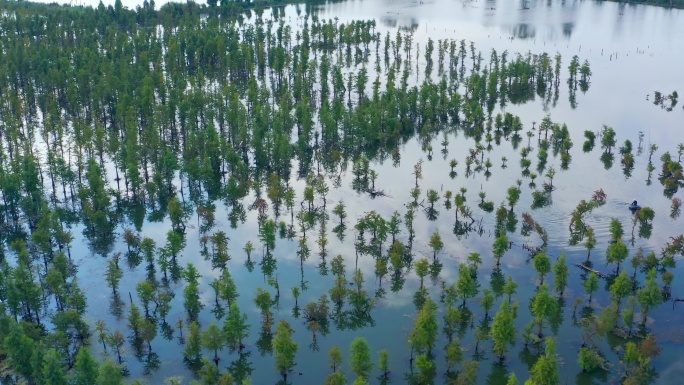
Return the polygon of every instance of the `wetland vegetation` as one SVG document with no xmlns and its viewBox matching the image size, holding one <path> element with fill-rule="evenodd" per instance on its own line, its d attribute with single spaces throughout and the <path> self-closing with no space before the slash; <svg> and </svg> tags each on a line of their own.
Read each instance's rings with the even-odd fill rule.
<svg viewBox="0 0 684 385">
<path fill-rule="evenodd" d="M 593 127 L 577 127 L 554 116 L 559 109 L 581 113 L 599 72 L 581 51 L 566 56 L 546 45 L 520 52 L 481 47 L 472 40 L 423 36 L 416 29 L 382 25 L 375 19 L 342 20 L 327 16 L 312 4 L 239 10 L 229 1 L 211 5 L 231 11 L 209 12 L 195 3 L 155 5 L 147 2 L 133 12 L 120 3 L 92 8 L 4 2 L 0 28 L 0 343 L 3 384 L 55 384 L 189 383 L 210 384 L 340 384 L 355 383 L 466 384 L 657 383 L 661 359 L 682 351 L 671 325 L 679 325 L 677 263 L 684 253 L 680 214 L 684 144 L 650 141 L 642 129 L 635 135 L 609 121 Z M 648 191 L 639 209 L 630 212 L 620 189 L 628 184 Z M 677 104 L 677 94 L 654 93 L 654 104 L 670 110 Z"/>
</svg>

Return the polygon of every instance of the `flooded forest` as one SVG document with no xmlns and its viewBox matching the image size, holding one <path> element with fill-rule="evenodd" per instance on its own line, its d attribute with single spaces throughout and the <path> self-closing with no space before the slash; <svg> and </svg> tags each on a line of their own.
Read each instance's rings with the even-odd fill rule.
<svg viewBox="0 0 684 385">
<path fill-rule="evenodd" d="M 118 0 L 112 5 L 78 6 L 0 1 L 0 383 L 9 385 L 230 384 L 371 384 L 454 385 L 678 384 L 684 371 L 683 287 L 679 262 L 684 254 L 683 194 L 684 112 L 675 87 L 683 88 L 682 54 L 668 38 L 634 37 L 626 30 L 649 28 L 682 44 L 684 13 L 670 9 L 602 2 L 554 2 L 511 5 L 497 0 L 415 1 L 351 0 L 281 5 L 224 1 L 155 4 L 147 1 L 131 10 Z M 595 33 L 580 22 L 590 15 L 618 15 Z M 514 7 L 526 22 L 510 21 L 505 7 Z"/>
</svg>

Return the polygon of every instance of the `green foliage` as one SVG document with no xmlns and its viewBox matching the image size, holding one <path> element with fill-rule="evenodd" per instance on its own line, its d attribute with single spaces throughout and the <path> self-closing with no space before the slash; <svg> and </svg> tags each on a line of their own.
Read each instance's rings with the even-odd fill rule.
<svg viewBox="0 0 684 385">
<path fill-rule="evenodd" d="M 590 348 L 582 347 L 579 352 L 578 363 L 584 372 L 589 372 L 593 371 L 599 368 L 603 368 L 605 364 L 605 359 L 595 350 Z"/>
<path fill-rule="evenodd" d="M 361 378 L 367 379 L 373 367 L 370 351 L 370 347 L 364 338 L 360 337 L 356 337 L 351 343 L 350 354 L 350 365 L 352 372 Z"/>
<path fill-rule="evenodd" d="M 498 355 L 501 361 L 503 361 L 505 354 L 516 341 L 515 315 L 507 299 L 504 299 L 500 308 L 494 318 L 491 330 L 491 337 L 494 343 L 493 349 L 494 353 Z"/>
<path fill-rule="evenodd" d="M 100 365 L 99 372 L 98 381 L 98 385 L 123 385 L 123 376 L 121 367 L 110 360 L 106 360 L 105 362 Z"/>
<path fill-rule="evenodd" d="M 288 373 L 295 365 L 295 359 L 298 349 L 298 345 L 292 338 L 293 331 L 290 326 L 286 321 L 279 321 L 273 340 L 273 347 L 276 361 L 275 364 L 277 370 L 286 378 Z"/>
<path fill-rule="evenodd" d="M 526 384 L 527 385 L 559 385 L 560 383 L 559 371 L 555 348 L 555 342 L 551 337 L 547 337 L 546 342 L 545 353 L 539 358 L 530 371 L 530 377 Z"/>
<path fill-rule="evenodd" d="M 638 290 L 637 297 L 642 310 L 643 318 L 643 322 L 645 323 L 648 313 L 663 302 L 663 298 L 659 287 L 656 280 L 657 272 L 655 269 L 651 269 L 648 273 L 648 277 L 642 289 Z"/>
<path fill-rule="evenodd" d="M 538 274 L 540 279 L 540 284 L 543 285 L 544 283 L 544 278 L 551 270 L 551 264 L 549 258 L 545 252 L 542 252 L 534 256 L 534 267 Z"/>
<path fill-rule="evenodd" d="M 342 353 L 340 348 L 337 345 L 332 348 L 331 349 L 328 354 L 329 356 L 329 365 L 333 372 L 337 372 L 337 371 L 341 364 L 343 359 Z"/>
<path fill-rule="evenodd" d="M 458 297 L 462 298 L 464 306 L 467 299 L 472 298 L 476 296 L 478 292 L 478 284 L 476 280 L 473 276 L 469 267 L 466 264 L 462 263 L 459 266 L 458 279 L 456 283 L 455 292 Z"/>
<path fill-rule="evenodd" d="M 81 348 L 77 354 L 74 369 L 73 377 L 72 377 L 74 385 L 91 385 L 96 383 L 98 377 L 99 365 L 97 361 L 92 356 L 87 348 Z"/>
<path fill-rule="evenodd" d="M 586 292 L 589 296 L 589 303 L 590 301 L 591 303 L 593 294 L 598 290 L 599 286 L 599 279 L 596 273 L 593 272 L 589 274 L 588 278 L 583 284 L 584 288 Z"/>
<path fill-rule="evenodd" d="M 229 309 L 224 324 L 223 331 L 226 345 L 232 350 L 241 349 L 243 340 L 249 336 L 249 325 L 247 322 L 247 315 L 242 312 L 237 304 L 233 304 Z"/>
<path fill-rule="evenodd" d="M 409 337 L 409 343 L 412 349 L 420 354 L 431 352 L 439 334 L 439 328 L 437 320 L 437 304 L 429 298 L 428 298 L 423 305 L 415 320 L 414 328 Z"/>
<path fill-rule="evenodd" d="M 220 328 L 216 324 L 215 322 L 211 322 L 207 329 L 202 333 L 201 338 L 201 345 L 205 348 L 209 350 L 214 351 L 216 360 L 218 357 L 218 351 L 223 349 L 225 340 L 224 341 L 224 336 Z"/>
<path fill-rule="evenodd" d="M 202 342 L 200 325 L 194 321 L 189 324 L 189 333 L 183 353 L 185 358 L 190 362 L 195 363 L 199 363 L 201 360 L 201 354 Z"/>
<path fill-rule="evenodd" d="M 565 289 L 568 283 L 568 277 L 569 273 L 568 268 L 566 261 L 566 256 L 563 252 L 553 267 L 554 279 L 554 290 L 562 297 Z"/>
</svg>

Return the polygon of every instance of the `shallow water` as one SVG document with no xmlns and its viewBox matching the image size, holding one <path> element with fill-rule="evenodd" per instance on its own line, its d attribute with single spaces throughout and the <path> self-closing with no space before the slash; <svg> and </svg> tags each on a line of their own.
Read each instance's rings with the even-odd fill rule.
<svg viewBox="0 0 684 385">
<path fill-rule="evenodd" d="M 351 173 L 343 174 L 342 188 L 330 190 L 328 211 L 341 198 L 347 205 L 349 228 L 366 211 L 375 210 L 387 219 L 395 209 L 403 215 L 413 181 L 411 173 L 417 160 L 424 159 L 421 188 L 456 192 L 463 186 L 475 218 L 483 220 L 483 235 L 453 236 L 453 209 L 447 212 L 439 200 L 439 219 L 429 222 L 421 211 L 416 214 L 415 256 L 431 255 L 427 242 L 434 231 L 438 229 L 446 246 L 439 257 L 444 266 L 439 278 L 453 284 L 458 266 L 470 252 L 481 252 L 484 262 L 478 277 L 483 288 L 488 287 L 492 268 L 493 216 L 477 208 L 478 192 L 483 189 L 496 206 L 505 201 L 506 189 L 523 179 L 521 200 L 515 208 L 519 221 L 516 233 L 508 235 L 514 246 L 502 259 L 503 271 L 521 285 L 516 296 L 521 304 L 517 325 L 519 334 L 531 318 L 527 306 L 537 279 L 522 244 L 540 244 L 538 235 L 520 236 L 521 212 L 529 212 L 550 233 L 549 254 L 554 257 L 566 251 L 569 264 L 585 260 L 586 252 L 582 245 L 568 246 L 570 213 L 581 199 L 590 199 L 593 191 L 603 187 L 609 202 L 588 215 L 586 223 L 595 228 L 598 244 L 591 256 L 598 270 L 610 271 L 603 263 L 610 219 L 616 217 L 624 224 L 627 240 L 631 231 L 631 214 L 625 206 L 634 199 L 656 211 L 651 239 L 636 238 L 631 249 L 659 250 L 670 237 L 684 232 L 682 219 L 671 220 L 668 216 L 670 203 L 655 176 L 651 186 L 646 186 L 647 147 L 653 142 L 660 148 L 653 158 L 657 170 L 660 166 L 659 156 L 665 151 L 676 152 L 676 145 L 684 140 L 681 130 L 684 114 L 680 106 L 669 114 L 645 99 L 656 89 L 667 93 L 684 85 L 683 11 L 605 2 L 408 1 L 363 1 L 340 2 L 319 7 L 319 18 L 345 20 L 374 18 L 381 33 L 407 27 L 415 30 L 414 41 L 424 45 L 428 37 L 471 40 L 486 58 L 492 47 L 498 51 L 562 53 L 564 74 L 572 54 L 589 60 L 593 73 L 589 92 L 577 94 L 578 108 L 570 108 L 566 84 L 561 84 L 558 104 L 546 108 L 540 99 L 523 105 L 507 105 L 506 111 L 520 116 L 526 129 L 549 113 L 554 121 L 568 124 L 574 144 L 569 170 L 560 172 L 560 161 L 549 154 L 549 165 L 559 170 L 554 180 L 553 205 L 532 211 L 529 181 L 520 175 L 519 154 L 506 140 L 484 155 L 493 162 L 490 179 L 479 173 L 465 178 L 465 156 L 476 143 L 460 133 L 449 135 L 448 154 L 444 160 L 440 151 L 441 135 L 433 140 L 434 156 L 430 162 L 416 138 L 402 146 L 400 166 L 394 167 L 390 159 L 370 166 L 379 173 L 376 185 L 390 195 L 373 200 L 350 189 Z M 376 359 L 379 349 L 389 349 L 392 382 L 402 383 L 411 354 L 406 342 L 416 310 L 412 302 L 419 280 L 413 273 L 399 293 L 389 291 L 371 313 L 376 326 L 338 332 L 332 324 L 330 334 L 318 337 L 320 351 L 308 349 L 312 339 L 303 322 L 290 315 L 294 302 L 288 289 L 301 283 L 295 242 L 278 239 L 275 251 L 281 295 L 275 320 L 286 319 L 293 325 L 300 348 L 292 384 L 321 384 L 328 373 L 327 351 L 338 343 L 347 359 L 350 341 L 356 336 L 366 337 Z M 249 239 L 257 246 L 256 262 L 260 257 L 256 218 L 251 212 L 246 223 L 230 230 L 226 208 L 218 201 L 216 229 L 229 233 L 232 259 L 229 266 L 241 295 L 238 302 L 253 327 L 247 343 L 254 384 L 272 384 L 278 380 L 271 355 L 261 356 L 254 345 L 260 328 L 258 311 L 253 303 L 256 287 L 268 287 L 257 266 L 250 274 L 243 265 L 245 256 L 241 249 Z M 666 303 L 652 313 L 654 333 L 666 350 L 653 364 L 660 373 L 658 383 L 674 385 L 684 369 L 676 357 L 684 351 L 684 334 L 680 326 L 684 320 L 683 308 Z M 600 147 L 587 154 L 582 153 L 583 130 L 598 131 L 604 123 L 615 128 L 619 147 L 628 138 L 637 146 L 639 131 L 644 132 L 644 153 L 635 156 L 636 164 L 631 177 L 625 178 L 617 155 L 612 169 L 606 171 L 599 160 Z M 110 311 L 110 292 L 101 281 L 102 259 L 77 246 L 74 255 L 80 265 L 79 282 L 88 295 L 88 322 L 103 318 L 111 328 L 127 329 L 125 318 L 117 321 Z M 582 341 L 580 329 L 571 326 L 572 302 L 584 294 L 578 269 L 570 265 L 571 276 L 564 313 L 565 321 L 558 331 L 562 383 L 591 383 L 592 378 L 578 376 L 577 351 Z M 213 290 L 207 285 L 217 274 L 199 253 L 199 232 L 197 226 L 186 229 L 188 244 L 180 259 L 181 266 L 192 261 L 203 275 L 202 298 L 206 306 L 200 317 L 204 327 L 212 320 Z M 158 336 L 151 344 L 162 365 L 146 378 L 155 384 L 172 375 L 192 376 L 181 360 L 182 346 Z M 333 277 L 318 275 L 317 246 L 311 241 L 312 257 L 305 263 L 304 276 L 309 288 L 298 300 L 301 307 L 332 287 Z M 339 254 L 345 257 L 348 280 L 354 265 L 353 231 L 349 229 L 344 243 L 329 233 L 329 258 Z M 480 366 L 479 383 L 500 384 L 500 368 L 493 364 L 490 341 L 480 345 L 487 353 Z M 520 340 L 509 354 L 506 368 L 526 380 L 528 367 L 517 357 L 523 348 Z M 145 222 L 141 234 L 163 244 L 171 224 Z M 126 270 L 121 287 L 123 301 L 145 275 L 142 265 L 134 271 Z M 358 261 L 366 279 L 365 288 L 371 295 L 377 287 L 372 259 L 367 256 Z M 184 316 L 181 286 L 177 286 L 169 321 Z M 133 378 L 143 374 L 143 365 L 129 353 L 126 362 Z M 609 294 L 602 288 L 593 301 L 596 308 L 609 305 Z M 462 341 L 466 356 L 472 354 L 475 342 L 470 330 Z M 227 366 L 239 356 L 223 351 L 220 367 Z M 449 159 L 458 159 L 457 178 L 449 178 Z M 604 343 L 601 350 L 618 367 L 617 355 Z M 436 351 L 439 384 L 444 361 L 440 348 Z M 426 279 L 433 298 L 438 299 L 440 286 Z M 285 19 L 296 19 L 296 6 L 285 7 Z M 75 245 L 85 245 L 79 228 L 73 230 Z M 672 297 L 681 295 L 684 285 L 676 279 Z M 483 317 L 474 300 L 469 302 L 478 320 Z M 617 374 L 610 374 L 598 383 L 615 383 Z M 299 198 L 305 182 L 293 180 Z M 508 157 L 508 169 L 501 169 L 501 156 Z M 115 251 L 124 251 L 125 246 L 119 243 Z M 536 150 L 530 157 L 536 167 Z M 331 215 L 329 230 L 336 219 Z"/>
</svg>

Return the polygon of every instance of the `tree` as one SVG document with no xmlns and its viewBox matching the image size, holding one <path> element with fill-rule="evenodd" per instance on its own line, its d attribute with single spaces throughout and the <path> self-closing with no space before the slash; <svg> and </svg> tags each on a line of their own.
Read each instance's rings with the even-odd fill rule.
<svg viewBox="0 0 684 385">
<path fill-rule="evenodd" d="M 341 201 L 333 208 L 333 214 L 334 214 L 339 217 L 340 221 L 339 226 L 344 227 L 344 220 L 347 216 L 345 208 L 346 208 L 344 203 L 345 202 Z"/>
<path fill-rule="evenodd" d="M 201 361 L 201 351 L 202 345 L 201 330 L 199 325 L 196 321 L 192 321 L 189 326 L 189 333 L 183 353 L 186 360 L 194 364 L 199 364 Z"/>
<path fill-rule="evenodd" d="M 130 309 L 128 317 L 128 328 L 132 331 L 134 338 L 138 339 L 143 322 L 143 317 L 137 305 L 131 303 Z"/>
<path fill-rule="evenodd" d="M 267 219 L 262 225 L 259 230 L 259 238 L 262 242 L 266 250 L 266 255 L 270 255 L 272 250 L 276 247 L 276 222 L 272 219 Z"/>
<path fill-rule="evenodd" d="M 325 385 L 345 385 L 347 384 L 347 380 L 345 376 L 340 372 L 334 372 L 327 376 L 325 381 Z"/>
<path fill-rule="evenodd" d="M 147 280 L 143 280 L 137 284 L 136 289 L 139 298 L 142 303 L 146 318 L 149 317 L 149 306 L 150 302 L 154 299 L 155 289 L 151 282 Z"/>
<path fill-rule="evenodd" d="M 198 374 L 202 381 L 202 385 L 212 385 L 217 384 L 220 374 L 218 366 L 213 364 L 209 359 L 203 358 L 202 362 L 202 366 L 201 366 Z"/>
<path fill-rule="evenodd" d="M 382 374 L 382 378 L 387 378 L 389 374 L 389 353 L 386 349 L 382 349 L 379 353 L 379 370 L 380 370 Z"/>
<path fill-rule="evenodd" d="M 587 260 L 589 260 L 590 255 L 591 251 L 595 248 L 597 241 L 595 237 L 593 228 L 589 226 L 586 227 L 585 234 L 586 239 L 584 245 L 588 252 L 587 256 Z"/>
<path fill-rule="evenodd" d="M 77 354 L 74 369 L 73 378 L 72 376 L 73 385 L 91 385 L 97 382 L 99 366 L 98 362 L 94 359 L 87 348 L 82 347 Z"/>
<path fill-rule="evenodd" d="M 350 364 L 352 372 L 358 376 L 367 379 L 371 370 L 372 370 L 373 366 L 370 353 L 370 347 L 364 338 L 360 337 L 356 337 L 351 343 L 350 356 Z"/>
<path fill-rule="evenodd" d="M 447 372 L 450 372 L 452 367 L 457 364 L 463 360 L 463 351 L 460 345 L 460 341 L 456 338 L 448 342 L 445 349 L 445 356 L 447 368 Z"/>
<path fill-rule="evenodd" d="M 534 316 L 538 327 L 538 336 L 541 337 L 544 320 L 549 320 L 558 312 L 558 301 L 549 292 L 548 285 L 544 284 L 539 286 L 537 293 L 532 299 L 531 308 L 532 315 Z"/>
<path fill-rule="evenodd" d="M 105 362 L 100 365 L 97 385 L 123 385 L 123 376 L 121 367 L 110 360 L 106 360 Z"/>
<path fill-rule="evenodd" d="M 423 283 L 424 277 L 428 275 L 429 271 L 429 263 L 427 259 L 426 258 L 422 258 L 415 263 L 415 267 L 416 273 L 419 276 L 420 280 L 420 288 L 423 288 Z"/>
<path fill-rule="evenodd" d="M 148 347 L 148 351 L 150 352 L 152 351 L 151 346 L 151 341 L 156 337 L 157 333 L 157 324 L 149 319 L 145 319 L 142 323 L 141 328 L 140 335 L 143 341 L 147 342 Z"/>
<path fill-rule="evenodd" d="M 628 256 L 629 252 L 627 246 L 619 239 L 615 242 L 610 244 L 608 248 L 606 256 L 609 263 L 617 263 L 617 267 L 616 269 L 619 273 L 620 267 L 620 263 L 624 261 Z"/>
<path fill-rule="evenodd" d="M 620 304 L 621 300 L 627 296 L 631 293 L 633 288 L 633 284 L 626 270 L 623 270 L 618 277 L 614 280 L 609 289 L 619 309 Z"/>
<path fill-rule="evenodd" d="M 285 380 L 287 377 L 287 373 L 292 370 L 295 364 L 295 357 L 298 349 L 298 345 L 292 338 L 293 331 L 290 326 L 286 321 L 283 320 L 278 323 L 276 331 L 272 342 L 276 360 L 275 364 L 276 368 L 282 375 Z"/>
<path fill-rule="evenodd" d="M 493 244 L 493 254 L 496 260 L 496 266 L 500 266 L 500 260 L 501 258 L 509 248 L 509 239 L 504 231 L 500 236 L 496 238 Z"/>
<path fill-rule="evenodd" d="M 112 348 L 116 351 L 118 360 L 120 364 L 122 361 L 121 355 L 122 353 L 123 347 L 125 343 L 125 338 L 121 332 L 117 328 L 112 334 L 108 336 L 108 342 Z M 102 369 L 102 367 L 99 368 Z"/>
<path fill-rule="evenodd" d="M 605 363 L 605 360 L 595 349 L 586 347 L 581 347 L 578 356 L 578 363 L 581 368 L 583 372 L 590 372 L 598 368 L 604 367 Z"/>
<path fill-rule="evenodd" d="M 430 239 L 429 244 L 433 251 L 433 260 L 437 261 L 436 260 L 436 255 L 443 249 L 444 245 L 442 241 L 441 237 L 438 231 L 435 231 L 432 235 Z"/>
<path fill-rule="evenodd" d="M 556 356 L 555 346 L 555 342 L 551 337 L 547 337 L 546 340 L 545 354 L 539 358 L 530 371 L 530 379 L 524 384 L 529 385 L 559 385 L 560 381 L 558 364 Z"/>
<path fill-rule="evenodd" d="M 508 300 L 510 304 L 511 300 L 512 295 L 516 293 L 517 291 L 518 284 L 513 281 L 512 277 L 509 276 L 506 284 L 504 287 L 504 294 L 505 292 L 508 296 Z"/>
<path fill-rule="evenodd" d="M 603 125 L 601 143 L 605 153 L 611 153 L 613 148 L 616 144 L 616 134 L 613 128 Z"/>
<path fill-rule="evenodd" d="M 249 325 L 247 322 L 247 314 L 242 313 L 236 302 L 229 309 L 224 324 L 223 331 L 226 343 L 231 350 L 242 349 L 243 345 L 242 341 L 249 336 Z"/>
<path fill-rule="evenodd" d="M 516 330 L 514 321 L 515 319 L 514 313 L 507 299 L 504 299 L 500 308 L 494 318 L 491 331 L 491 337 L 494 343 L 493 352 L 499 356 L 499 362 L 503 362 L 506 353 L 516 340 Z"/>
<path fill-rule="evenodd" d="M 224 336 L 220 328 L 216 324 L 215 322 L 211 322 L 207 329 L 202 333 L 201 338 L 201 343 L 203 347 L 214 352 L 214 361 L 216 365 L 218 365 L 219 359 L 218 355 L 218 351 L 223 349 L 224 345 Z"/>
<path fill-rule="evenodd" d="M 478 285 L 476 279 L 472 276 L 470 268 L 466 264 L 462 263 L 459 266 L 459 270 L 458 279 L 456 283 L 456 292 L 458 296 L 462 298 L 464 307 L 467 299 L 472 298 L 476 296 L 478 292 Z"/>
<path fill-rule="evenodd" d="M 435 302 L 428 297 L 418 314 L 414 324 L 414 329 L 409 337 L 409 342 L 412 349 L 420 354 L 431 352 L 438 337 L 439 331 L 437 320 L 437 306 Z"/>
<path fill-rule="evenodd" d="M 118 286 L 120 281 L 123 276 L 123 273 L 119 267 L 116 259 L 112 257 L 108 262 L 107 268 L 105 273 L 105 277 L 108 284 L 112 290 L 114 295 L 116 295 Z"/>
<path fill-rule="evenodd" d="M 511 372 L 509 375 L 506 385 L 517 385 L 518 383 L 517 377 L 516 376 L 514 372 Z"/>
<path fill-rule="evenodd" d="M 560 295 L 558 296 L 563 297 L 564 291 L 568 283 L 568 277 L 569 273 L 568 271 L 568 267 L 566 263 L 566 257 L 565 253 L 562 253 L 553 268 L 554 277 L 555 291 Z"/>
<path fill-rule="evenodd" d="M 549 273 L 551 269 L 551 264 L 549 258 L 545 252 L 542 252 L 534 256 L 534 267 L 538 274 L 540 279 L 540 285 L 544 285 L 544 279 L 545 275 Z"/>
<path fill-rule="evenodd" d="M 512 212 L 514 207 L 518 201 L 520 197 L 521 191 L 518 187 L 512 186 L 514 187 L 510 187 L 507 191 L 507 200 L 510 207 L 510 212 Z"/>
<path fill-rule="evenodd" d="M 647 317 L 649 312 L 661 304 L 663 300 L 662 294 L 656 280 L 657 272 L 655 268 L 652 268 L 648 273 L 648 277 L 644 285 L 644 287 L 637 292 L 637 298 L 642 309 L 643 317 L 642 323 L 646 324 Z"/>
<path fill-rule="evenodd" d="M 598 290 L 599 286 L 599 281 L 598 277 L 596 273 L 592 272 L 589 276 L 587 280 L 583 283 L 585 290 L 589 296 L 589 302 L 591 303 L 592 299 L 592 295 Z"/>
<path fill-rule="evenodd" d="M 434 382 L 434 378 L 436 374 L 436 370 L 435 365 L 427 354 L 421 354 L 416 357 L 415 364 L 418 370 L 418 382 L 422 384 L 429 384 Z"/>
<path fill-rule="evenodd" d="M 329 365 L 333 372 L 337 372 L 338 369 L 341 365 L 343 358 L 341 350 L 336 344 L 329 352 Z"/>
<path fill-rule="evenodd" d="M 60 353 L 53 349 L 49 349 L 43 358 L 41 378 L 42 376 L 42 383 L 46 385 L 69 385 Z"/>
</svg>

